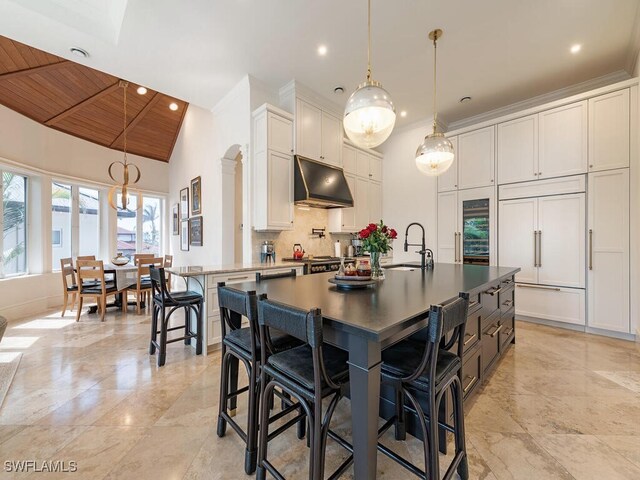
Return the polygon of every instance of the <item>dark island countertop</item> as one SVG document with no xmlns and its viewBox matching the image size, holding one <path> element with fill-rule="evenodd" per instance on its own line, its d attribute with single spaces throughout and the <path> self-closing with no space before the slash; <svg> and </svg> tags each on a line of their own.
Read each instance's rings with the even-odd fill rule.
<svg viewBox="0 0 640 480">
<path fill-rule="evenodd" d="M 421 322 L 425 324 L 430 305 L 446 303 L 456 298 L 461 291 L 473 294 L 488 289 L 490 285 L 513 276 L 520 268 L 437 263 L 433 270 L 422 271 L 418 263 L 408 262 L 401 266 L 417 267 L 399 271 L 392 266 L 385 269 L 385 280 L 378 282 L 375 286 L 359 290 L 340 290 L 328 282 L 334 273 L 315 274 L 292 278 L 273 279 L 259 283 L 247 282 L 231 285 L 235 289 L 267 294 L 268 298 L 302 309 L 320 308 L 325 321 L 331 323 L 334 328 L 357 333 L 382 342 L 408 326 Z"/>
</svg>

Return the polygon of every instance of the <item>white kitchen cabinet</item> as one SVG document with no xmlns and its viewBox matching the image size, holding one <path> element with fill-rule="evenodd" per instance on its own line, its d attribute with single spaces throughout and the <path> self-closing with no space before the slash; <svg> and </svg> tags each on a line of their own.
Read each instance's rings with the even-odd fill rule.
<svg viewBox="0 0 640 480">
<path fill-rule="evenodd" d="M 585 289 L 555 287 L 527 284 L 516 284 L 515 293 L 516 315 L 521 316 L 576 325 L 585 325 Z"/>
<path fill-rule="evenodd" d="M 436 261 L 442 263 L 458 263 L 458 237 L 459 233 L 457 217 L 458 213 L 458 191 L 438 193 L 437 208 L 437 252 Z"/>
<path fill-rule="evenodd" d="M 538 115 L 531 115 L 497 125 L 497 174 L 498 184 L 502 184 L 533 180 L 537 180 L 538 174 Z"/>
<path fill-rule="evenodd" d="M 588 326 L 630 334 L 629 290 L 630 286 L 629 267 L 629 170 L 625 168 L 588 174 Z"/>
<path fill-rule="evenodd" d="M 448 139 L 452 142 L 454 149 L 454 160 L 449 169 L 437 177 L 438 188 L 438 192 L 443 192 L 455 190 L 458 188 L 458 136 L 448 137 Z"/>
<path fill-rule="evenodd" d="M 490 126 L 485 128 L 462 134 L 458 136 L 458 188 L 463 189 L 490 186 L 494 184 L 495 157 L 495 126 Z"/>
<path fill-rule="evenodd" d="M 585 235 L 585 193 L 576 193 L 565 195 L 554 195 L 537 198 L 527 198 L 501 201 L 499 209 L 499 266 L 516 266 L 522 269 L 516 276 L 516 282 L 566 287 L 585 288 Z"/>
<path fill-rule="evenodd" d="M 360 150 L 356 150 L 356 172 L 357 176 L 370 179 L 376 181 L 382 181 L 382 170 L 381 159 L 367 152 Z"/>
<path fill-rule="evenodd" d="M 343 169 L 346 175 L 348 173 L 355 175 L 357 170 L 357 161 L 356 159 L 357 155 L 357 151 L 354 147 L 345 144 L 343 147 L 342 157 L 343 161 Z"/>
<path fill-rule="evenodd" d="M 630 110 L 629 89 L 624 89 L 589 99 L 589 150 L 588 154 L 589 172 L 628 167 L 630 155 L 629 143 L 630 137 Z"/>
<path fill-rule="evenodd" d="M 300 98 L 296 98 L 296 132 L 295 136 L 296 140 L 295 149 L 296 153 L 314 160 L 342 167 L 342 152 L 343 144 L 342 125 L 339 118 Z"/>
<path fill-rule="evenodd" d="M 339 208 L 329 209 L 328 218 L 328 227 L 330 233 L 353 233 L 359 230 L 362 226 L 358 227 L 356 223 L 356 180 L 356 176 L 345 172 L 345 177 L 353 198 L 354 200 L 354 207 L 346 208 Z"/>
<path fill-rule="evenodd" d="M 380 182 L 370 181 L 369 184 L 369 222 L 378 224 L 382 219 L 382 186 Z"/>
<path fill-rule="evenodd" d="M 369 224 L 370 207 L 369 206 L 369 179 L 367 178 L 356 177 L 356 183 L 354 200 L 356 227 L 356 231 Z"/>
<path fill-rule="evenodd" d="M 371 155 L 369 161 L 369 178 L 373 181 L 378 182 L 382 182 L 382 160 L 375 156 Z"/>
<path fill-rule="evenodd" d="M 290 114 L 270 105 L 265 104 L 253 112 L 253 138 L 254 196 L 253 200 L 254 212 L 254 229 L 262 231 L 276 231 L 289 230 L 293 228 L 293 157 L 291 152 L 293 139 L 293 120 Z"/>
<path fill-rule="evenodd" d="M 539 155 L 538 178 L 546 178 L 586 173 L 587 169 L 587 139 L 588 135 L 587 122 L 588 104 L 586 100 L 539 113 Z"/>
</svg>

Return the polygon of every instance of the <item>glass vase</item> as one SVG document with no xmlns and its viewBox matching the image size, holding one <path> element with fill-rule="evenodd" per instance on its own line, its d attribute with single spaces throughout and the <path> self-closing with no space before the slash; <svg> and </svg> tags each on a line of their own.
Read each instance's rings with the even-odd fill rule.
<svg viewBox="0 0 640 480">
<path fill-rule="evenodd" d="M 371 272 L 371 276 L 373 280 L 382 280 L 385 278 L 383 269 L 380 263 L 380 252 L 370 252 Z"/>
</svg>

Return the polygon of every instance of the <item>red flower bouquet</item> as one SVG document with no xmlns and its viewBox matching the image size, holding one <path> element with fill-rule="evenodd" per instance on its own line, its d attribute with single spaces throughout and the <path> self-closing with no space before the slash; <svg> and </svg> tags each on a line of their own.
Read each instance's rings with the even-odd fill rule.
<svg viewBox="0 0 640 480">
<path fill-rule="evenodd" d="M 363 250 L 370 253 L 388 253 L 388 251 L 392 249 L 392 240 L 397 239 L 397 233 L 394 228 L 390 228 L 381 220 L 379 224 L 372 223 L 359 231 L 358 235 L 361 240 L 363 240 Z"/>
</svg>

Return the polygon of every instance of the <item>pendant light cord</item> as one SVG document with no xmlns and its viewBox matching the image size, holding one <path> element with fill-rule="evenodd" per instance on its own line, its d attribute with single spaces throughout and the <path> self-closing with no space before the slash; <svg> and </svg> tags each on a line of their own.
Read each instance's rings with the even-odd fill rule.
<svg viewBox="0 0 640 480">
<path fill-rule="evenodd" d="M 127 162 L 127 91 L 128 83 L 124 83 L 123 87 L 124 91 L 123 99 L 124 105 L 123 131 L 123 146 L 124 160 L 125 166 Z"/>
<path fill-rule="evenodd" d="M 368 58 L 367 63 L 368 61 L 367 76 L 367 82 L 371 81 L 371 0 L 368 0 Z"/>
<path fill-rule="evenodd" d="M 434 85 L 433 90 L 433 109 L 434 113 L 433 124 L 433 133 L 436 134 L 437 120 L 436 98 L 437 90 L 437 78 L 436 74 L 437 70 L 437 39 L 438 37 L 436 33 L 433 40 L 434 50 L 434 68 L 433 81 Z"/>
</svg>

